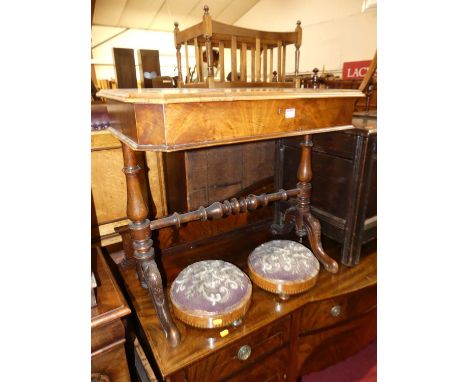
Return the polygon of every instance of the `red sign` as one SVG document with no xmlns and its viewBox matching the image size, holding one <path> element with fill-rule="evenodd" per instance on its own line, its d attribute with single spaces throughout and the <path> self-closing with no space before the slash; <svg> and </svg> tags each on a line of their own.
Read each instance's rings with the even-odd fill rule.
<svg viewBox="0 0 468 382">
<path fill-rule="evenodd" d="M 366 61 L 345 62 L 343 65 L 343 79 L 347 80 L 350 79 L 362 79 L 366 74 L 371 63 L 371 60 L 364 60 Z"/>
</svg>

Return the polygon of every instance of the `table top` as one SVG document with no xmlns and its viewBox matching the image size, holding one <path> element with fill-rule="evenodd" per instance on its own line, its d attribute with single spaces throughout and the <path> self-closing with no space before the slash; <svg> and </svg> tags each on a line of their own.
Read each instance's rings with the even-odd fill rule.
<svg viewBox="0 0 468 382">
<path fill-rule="evenodd" d="M 111 124 L 108 131 L 134 150 L 166 152 L 254 141 L 339 130 L 352 129 L 352 115 L 356 100 L 365 95 L 358 90 L 340 89 L 249 88 L 221 89 L 120 89 L 102 90 L 98 96 L 106 98 Z"/>
<path fill-rule="evenodd" d="M 220 102 L 246 100 L 294 99 L 319 98 L 365 97 L 364 93 L 353 89 L 325 89 L 281 88 L 219 88 L 213 89 L 201 88 L 183 89 L 163 88 L 161 89 L 105 89 L 98 92 L 97 96 L 122 102 L 129 103 L 152 104 L 188 103 L 199 102 Z"/>
</svg>

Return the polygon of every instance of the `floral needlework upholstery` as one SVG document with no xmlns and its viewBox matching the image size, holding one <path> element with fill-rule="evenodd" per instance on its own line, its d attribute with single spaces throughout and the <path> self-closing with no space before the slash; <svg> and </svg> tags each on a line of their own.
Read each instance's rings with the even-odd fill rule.
<svg viewBox="0 0 468 382">
<path fill-rule="evenodd" d="M 284 240 L 275 240 L 259 245 L 250 255 L 248 261 L 249 264 L 255 272 L 268 279 L 282 281 L 300 281 L 305 280 L 318 273 L 319 265 L 318 261 L 309 249 L 303 245 L 294 241 Z"/>
<path fill-rule="evenodd" d="M 220 260 L 207 260 L 194 263 L 187 267 L 177 276 L 172 285 L 170 291 L 170 297 L 178 318 L 184 320 L 185 314 L 181 316 L 177 313 L 181 311 L 188 314 L 201 317 L 222 317 L 222 315 L 248 305 L 252 291 L 252 286 L 250 280 L 246 274 L 233 264 Z M 208 323 L 206 327 L 213 327 L 213 323 Z M 222 323 L 226 325 L 226 320 Z"/>
<path fill-rule="evenodd" d="M 276 293 L 284 296 L 292 294 L 302 293 L 315 285 L 318 275 L 320 267 L 319 262 L 308 248 L 301 244 L 294 241 L 286 240 L 274 240 L 258 246 L 249 256 L 248 263 L 249 275 L 253 282 L 261 288 L 273 293 Z"/>
</svg>

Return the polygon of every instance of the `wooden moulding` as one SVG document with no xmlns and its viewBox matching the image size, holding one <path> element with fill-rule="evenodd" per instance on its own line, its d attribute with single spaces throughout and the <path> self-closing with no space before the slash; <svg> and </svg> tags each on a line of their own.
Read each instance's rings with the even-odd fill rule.
<svg viewBox="0 0 468 382">
<path fill-rule="evenodd" d="M 281 40 L 285 44 L 296 44 L 299 37 L 297 31 L 287 32 L 278 32 L 264 31 L 249 29 L 222 23 L 211 19 L 211 35 L 214 42 L 218 43 L 220 41 L 229 41 L 231 36 L 236 36 L 240 40 L 237 42 L 244 42 L 250 45 L 254 45 L 256 37 L 260 39 L 271 47 L 275 44 L 277 40 Z M 200 37 L 204 36 L 203 21 L 181 31 L 179 29 L 175 35 L 175 44 L 183 44 L 186 40 L 192 45 L 194 37 Z"/>
<path fill-rule="evenodd" d="M 312 288 L 316 283 L 318 278 L 319 272 L 314 276 L 309 279 L 301 281 L 283 281 L 268 279 L 263 277 L 254 271 L 249 264 L 248 267 L 248 273 L 250 278 L 254 284 L 267 291 L 272 293 L 284 295 L 292 295 L 302 293 Z"/>
<path fill-rule="evenodd" d="M 172 301 L 173 312 L 176 317 L 183 322 L 191 326 L 198 328 L 207 329 L 223 327 L 227 326 L 238 320 L 242 319 L 245 315 L 250 305 L 252 292 L 252 287 L 249 282 L 247 294 L 228 312 L 220 314 L 211 314 L 197 310 L 195 311 L 188 311 L 183 309 Z"/>
<path fill-rule="evenodd" d="M 185 89 L 181 92 L 162 92 L 142 93 L 119 90 L 115 92 L 101 91 L 100 96 L 109 98 L 108 107 L 112 126 L 109 131 L 135 150 L 163 151 L 167 152 L 181 150 L 237 143 L 336 130 L 352 129 L 352 114 L 356 98 L 365 96 L 359 91 L 310 91 L 304 92 L 297 89 L 271 89 Z M 286 115 L 286 109 L 292 113 Z"/>
</svg>

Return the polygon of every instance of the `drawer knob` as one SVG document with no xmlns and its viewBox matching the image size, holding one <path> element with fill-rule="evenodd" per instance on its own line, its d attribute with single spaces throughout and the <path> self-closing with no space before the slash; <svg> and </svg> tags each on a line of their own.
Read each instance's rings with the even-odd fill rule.
<svg viewBox="0 0 468 382">
<path fill-rule="evenodd" d="M 248 359 L 250 357 L 251 353 L 251 347 L 248 345 L 243 345 L 239 350 L 237 356 L 238 359 L 242 361 L 244 361 Z"/>
<path fill-rule="evenodd" d="M 338 317 L 341 313 L 341 307 L 340 305 L 336 305 L 331 308 L 330 313 L 333 317 Z"/>
</svg>

